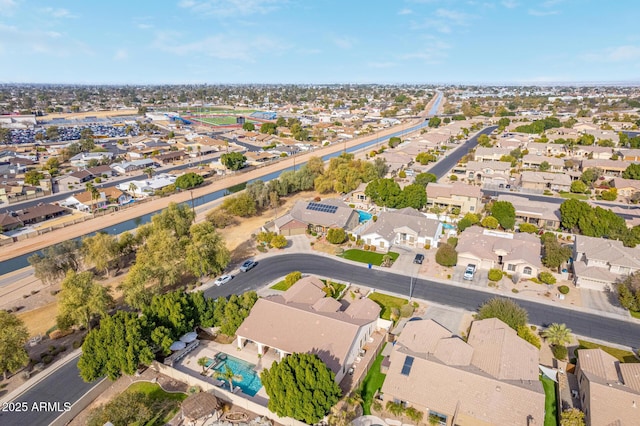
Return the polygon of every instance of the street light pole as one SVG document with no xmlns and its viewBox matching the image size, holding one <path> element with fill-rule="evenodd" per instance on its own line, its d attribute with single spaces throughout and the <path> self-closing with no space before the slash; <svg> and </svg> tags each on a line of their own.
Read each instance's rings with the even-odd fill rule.
<svg viewBox="0 0 640 426">
<path fill-rule="evenodd" d="M 194 223 L 195 221 L 195 209 L 194 205 L 193 190 L 190 191 L 191 199 L 191 203 L 192 211 L 194 215 Z"/>
</svg>

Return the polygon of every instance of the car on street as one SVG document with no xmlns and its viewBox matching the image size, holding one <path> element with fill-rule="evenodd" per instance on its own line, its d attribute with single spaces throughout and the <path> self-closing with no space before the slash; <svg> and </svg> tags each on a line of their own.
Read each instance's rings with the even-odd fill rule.
<svg viewBox="0 0 640 426">
<path fill-rule="evenodd" d="M 239 268 L 241 272 L 246 272 L 253 268 L 257 265 L 257 262 L 256 262 L 252 260 L 247 260 Z"/>
<path fill-rule="evenodd" d="M 466 268 L 463 277 L 466 280 L 472 280 L 474 276 L 476 268 L 476 266 L 472 264 L 469 264 Z"/>
<path fill-rule="evenodd" d="M 424 259 L 424 255 L 422 254 L 416 254 L 413 261 L 414 264 L 422 264 Z"/>
<path fill-rule="evenodd" d="M 219 277 L 214 281 L 214 285 L 219 286 L 223 285 L 227 283 L 233 279 L 233 276 L 228 274 L 226 274 Z"/>
</svg>

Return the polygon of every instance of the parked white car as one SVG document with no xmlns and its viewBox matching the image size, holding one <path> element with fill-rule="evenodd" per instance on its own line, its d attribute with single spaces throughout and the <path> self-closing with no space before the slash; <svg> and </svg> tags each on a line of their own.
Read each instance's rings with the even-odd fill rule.
<svg viewBox="0 0 640 426">
<path fill-rule="evenodd" d="M 232 280 L 233 276 L 231 275 L 226 274 L 219 277 L 214 281 L 214 283 L 216 286 L 220 286 L 227 283 Z"/>
</svg>

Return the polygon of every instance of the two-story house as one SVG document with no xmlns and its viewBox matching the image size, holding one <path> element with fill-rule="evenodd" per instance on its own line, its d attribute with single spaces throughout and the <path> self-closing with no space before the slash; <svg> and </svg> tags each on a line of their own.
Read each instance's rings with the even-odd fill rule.
<svg viewBox="0 0 640 426">
<path fill-rule="evenodd" d="M 625 247 L 621 241 L 577 235 L 574 244 L 573 264 L 575 286 L 602 291 L 609 290 L 616 281 L 640 270 L 640 247 L 633 248 Z"/>
</svg>

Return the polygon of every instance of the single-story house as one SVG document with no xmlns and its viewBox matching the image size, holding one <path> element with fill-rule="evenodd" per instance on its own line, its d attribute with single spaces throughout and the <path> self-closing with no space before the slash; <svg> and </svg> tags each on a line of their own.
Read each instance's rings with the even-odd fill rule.
<svg viewBox="0 0 640 426">
<path fill-rule="evenodd" d="M 114 170 L 120 174 L 125 174 L 133 172 L 138 170 L 142 170 L 149 167 L 153 168 L 157 167 L 157 163 L 151 159 L 143 159 L 139 160 L 135 160 L 127 162 L 116 163 L 111 166 Z"/>
<path fill-rule="evenodd" d="M 616 281 L 640 270 L 640 247 L 633 248 L 625 247 L 621 241 L 615 240 L 576 235 L 573 250 L 574 281 L 576 286 L 602 291 L 610 289 Z"/>
<path fill-rule="evenodd" d="M 543 266 L 540 259 L 542 246 L 538 236 L 526 233 L 510 233 L 487 230 L 477 226 L 471 226 L 460 233 L 456 249 L 458 253 L 458 265 L 474 264 L 477 269 L 484 270 L 495 268 L 511 274 L 520 274 L 523 278 L 536 277 Z"/>
<path fill-rule="evenodd" d="M 319 202 L 298 201 L 288 213 L 280 218 L 276 219 L 276 232 L 280 233 L 281 228 L 288 230 L 282 235 L 292 235 L 301 233 L 303 223 L 305 228 L 316 232 L 325 233 L 331 228 L 342 228 L 348 231 L 353 230 L 359 223 L 359 215 L 357 211 L 350 207 L 340 200 L 336 199 L 329 199 Z"/>
<path fill-rule="evenodd" d="M 78 186 L 90 181 L 94 178 L 93 174 L 86 170 L 81 170 L 59 177 L 57 180 L 58 185 L 62 188 L 66 188 L 70 186 Z"/>
<path fill-rule="evenodd" d="M 561 173 L 539 172 L 531 171 L 524 171 L 520 174 L 519 185 L 524 189 L 534 190 L 542 193 L 544 190 L 565 191 L 569 191 L 571 184 L 571 178 L 568 174 Z"/>
<path fill-rule="evenodd" d="M 427 245 L 436 248 L 442 232 L 442 223 L 437 220 L 428 218 L 423 214 L 412 208 L 408 207 L 394 211 L 385 211 L 380 213 L 376 222 L 372 221 L 366 229 L 362 230 L 359 236 L 366 244 L 388 251 L 393 245 L 397 245 L 411 247 L 423 247 Z"/>
</svg>

